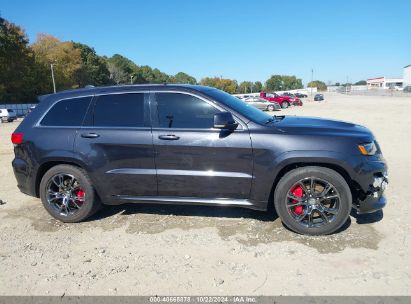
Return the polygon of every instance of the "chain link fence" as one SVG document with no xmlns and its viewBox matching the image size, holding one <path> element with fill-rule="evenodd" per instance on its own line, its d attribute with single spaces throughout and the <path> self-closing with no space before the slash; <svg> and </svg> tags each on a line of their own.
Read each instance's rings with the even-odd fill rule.
<svg viewBox="0 0 411 304">
<path fill-rule="evenodd" d="M 0 109 L 10 109 L 14 110 L 14 111 L 18 117 L 22 117 L 26 115 L 30 108 L 30 107 L 35 106 L 38 104 L 36 103 L 20 103 L 8 104 L 0 103 Z"/>
</svg>

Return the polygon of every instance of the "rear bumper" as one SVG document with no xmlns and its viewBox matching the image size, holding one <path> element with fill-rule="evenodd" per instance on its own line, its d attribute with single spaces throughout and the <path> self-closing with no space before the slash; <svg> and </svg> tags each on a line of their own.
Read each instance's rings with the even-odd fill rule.
<svg viewBox="0 0 411 304">
<path fill-rule="evenodd" d="M 12 165 L 15 177 L 17 181 L 17 186 L 20 190 L 22 192 L 31 196 L 36 196 L 36 193 L 34 183 L 35 177 L 32 176 L 32 172 L 30 172 L 28 164 L 23 160 L 18 158 L 14 158 L 12 162 Z"/>
</svg>

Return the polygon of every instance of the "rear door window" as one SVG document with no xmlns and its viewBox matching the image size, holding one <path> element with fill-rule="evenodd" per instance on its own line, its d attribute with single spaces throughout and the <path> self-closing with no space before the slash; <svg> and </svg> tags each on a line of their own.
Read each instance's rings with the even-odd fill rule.
<svg viewBox="0 0 411 304">
<path fill-rule="evenodd" d="M 145 127 L 144 118 L 144 93 L 129 93 L 127 94 L 115 94 L 98 96 L 94 107 L 93 124 L 94 126 L 103 127 Z"/>
<path fill-rule="evenodd" d="M 41 121 L 40 125 L 45 126 L 81 126 L 84 116 L 92 98 L 93 97 L 89 96 L 85 97 L 74 98 L 62 100 L 56 103 L 47 113 Z"/>
</svg>

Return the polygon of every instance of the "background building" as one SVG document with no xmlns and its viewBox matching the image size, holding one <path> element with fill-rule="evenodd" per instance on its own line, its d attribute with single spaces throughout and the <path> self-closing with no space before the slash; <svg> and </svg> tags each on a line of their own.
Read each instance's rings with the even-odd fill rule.
<svg viewBox="0 0 411 304">
<path fill-rule="evenodd" d="M 404 88 L 408 86 L 411 86 L 411 64 L 404 67 L 403 86 Z"/>
<path fill-rule="evenodd" d="M 392 89 L 399 88 L 403 87 L 403 78 L 394 78 L 379 77 L 375 78 L 371 78 L 367 80 L 367 88 L 370 89 Z"/>
</svg>

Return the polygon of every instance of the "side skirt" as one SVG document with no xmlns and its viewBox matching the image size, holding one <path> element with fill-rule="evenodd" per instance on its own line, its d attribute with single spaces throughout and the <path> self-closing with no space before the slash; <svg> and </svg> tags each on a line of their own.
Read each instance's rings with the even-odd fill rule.
<svg viewBox="0 0 411 304">
<path fill-rule="evenodd" d="M 188 205 L 220 206 L 239 207 L 250 209 L 263 211 L 267 210 L 267 205 L 260 202 L 257 202 L 246 199 L 237 199 L 215 198 L 208 198 L 186 197 L 162 196 L 136 196 L 116 195 L 108 202 L 105 204 L 113 205 L 125 203 L 138 203 L 161 204 Z"/>
</svg>

